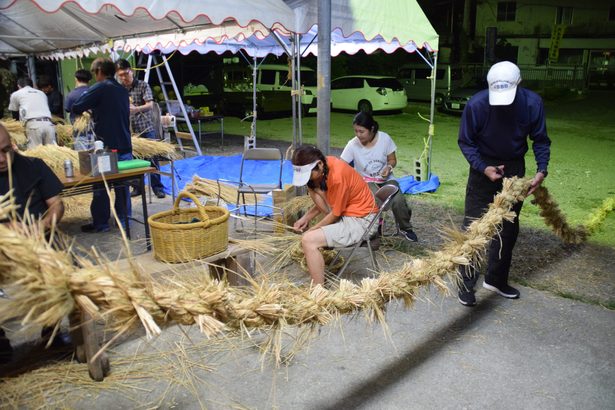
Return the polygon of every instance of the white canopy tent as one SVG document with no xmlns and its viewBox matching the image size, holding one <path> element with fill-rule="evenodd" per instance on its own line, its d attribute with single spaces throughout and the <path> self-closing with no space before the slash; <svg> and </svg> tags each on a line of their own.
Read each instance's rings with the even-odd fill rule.
<svg viewBox="0 0 615 410">
<path fill-rule="evenodd" d="M 353 54 L 361 50 L 369 54 L 379 49 L 389 53 L 401 48 L 411 53 L 419 51 L 427 64 L 435 71 L 437 60 L 438 36 L 415 0 L 389 0 L 383 3 L 365 0 L 331 0 L 331 56 L 337 56 L 342 52 Z M 186 54 L 195 51 L 202 53 L 213 51 L 220 54 L 228 50 L 235 53 L 242 51 L 252 57 L 261 58 L 269 54 L 280 55 L 286 53 L 293 57 L 293 63 L 299 65 L 299 59 L 294 59 L 293 53 L 318 55 L 317 0 L 284 0 L 294 10 L 296 34 L 288 34 L 281 30 L 272 30 L 269 35 L 264 35 L 262 31 L 238 30 L 234 32 L 221 26 L 159 35 L 152 35 L 121 39 L 114 42 L 114 49 L 125 51 L 136 51 L 147 53 L 158 50 L 166 54 L 176 51 Z M 432 103 L 430 111 L 430 126 L 428 132 L 428 173 L 430 173 L 431 143 L 433 132 L 435 78 L 432 74 Z M 299 140 L 301 140 L 301 123 L 299 119 Z M 293 42 L 299 46 L 293 49 Z"/>
<path fill-rule="evenodd" d="M 52 56 L 60 57 L 58 50 L 64 51 L 74 48 L 78 52 L 96 51 L 109 45 L 109 40 L 170 32 L 178 32 L 200 28 L 219 26 L 268 35 L 271 28 L 287 34 L 294 32 L 294 12 L 281 0 L 205 0 L 197 1 L 167 0 L 18 0 L 0 0 L 0 55 L 20 55 L 35 54 L 39 57 Z"/>
<path fill-rule="evenodd" d="M 188 51 L 190 47 L 226 44 L 232 50 L 232 43 L 243 43 L 242 49 L 256 54 L 264 52 L 278 54 L 288 50 L 288 44 L 282 45 L 284 37 L 288 41 L 294 33 L 295 42 L 308 47 L 307 52 L 316 53 L 318 40 L 313 41 L 318 19 L 318 2 L 313 0 L 206 0 L 195 2 L 174 0 L 0 0 L 0 55 L 35 55 L 42 58 L 76 57 L 117 46 L 123 41 L 126 46 L 144 50 L 172 46 Z M 410 51 L 424 49 L 433 55 L 425 61 L 435 70 L 437 59 L 438 36 L 415 0 L 331 0 L 331 54 L 336 55 L 343 51 L 353 53 L 360 49 L 368 52 L 380 49 L 391 52 L 399 47 Z M 429 137 L 430 145 L 433 132 L 433 97 L 435 86 L 435 79 L 432 83 L 432 104 Z M 299 47 L 294 53 L 298 55 L 306 51 Z M 269 48 L 263 46 L 263 41 L 269 42 Z"/>
</svg>

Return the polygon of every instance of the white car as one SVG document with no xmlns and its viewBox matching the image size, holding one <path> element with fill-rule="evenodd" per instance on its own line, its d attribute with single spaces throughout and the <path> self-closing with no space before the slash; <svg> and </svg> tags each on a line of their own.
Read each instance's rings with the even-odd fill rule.
<svg viewBox="0 0 615 410">
<path fill-rule="evenodd" d="M 336 78 L 331 83 L 331 104 L 333 109 L 338 109 L 369 112 L 376 111 L 403 110 L 407 105 L 407 96 L 403 86 L 395 77 L 364 75 L 354 75 Z"/>
</svg>

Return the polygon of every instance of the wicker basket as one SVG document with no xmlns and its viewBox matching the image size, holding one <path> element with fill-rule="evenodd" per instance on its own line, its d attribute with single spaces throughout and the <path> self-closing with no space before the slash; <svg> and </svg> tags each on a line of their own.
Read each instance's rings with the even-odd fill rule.
<svg viewBox="0 0 615 410">
<path fill-rule="evenodd" d="M 155 214 L 148 218 L 154 254 L 155 258 L 165 262 L 175 263 L 180 262 L 187 262 L 207 257 L 226 250 L 228 246 L 228 223 L 229 213 L 226 209 L 215 206 L 203 206 L 195 195 L 182 190 L 175 201 L 173 209 Z M 180 202 L 185 196 L 194 202 L 197 208 L 179 208 Z M 196 219 L 200 220 L 197 222 L 191 222 Z"/>
</svg>

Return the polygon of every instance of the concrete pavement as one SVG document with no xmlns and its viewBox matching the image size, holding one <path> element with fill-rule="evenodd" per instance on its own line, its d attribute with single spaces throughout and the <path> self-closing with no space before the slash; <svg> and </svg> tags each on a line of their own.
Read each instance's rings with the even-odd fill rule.
<svg viewBox="0 0 615 410">
<path fill-rule="evenodd" d="M 615 312 L 521 287 L 522 299 L 508 300 L 481 289 L 478 294 L 479 302 L 475 308 L 462 307 L 455 299 L 428 292 L 409 310 L 394 301 L 386 314 L 390 336 L 385 336 L 380 325 L 367 323 L 363 317 L 345 318 L 337 325 L 322 327 L 318 336 L 296 355 L 289 365 L 276 369 L 267 360 L 263 366 L 257 347 L 246 342 L 230 341 L 237 349 L 228 351 L 218 342 L 212 342 L 209 349 L 195 327 L 184 329 L 185 334 L 175 327 L 165 330 L 160 338 L 152 342 L 135 339 L 115 348 L 116 354 L 127 355 L 175 349 L 179 346 L 200 346 L 185 357 L 171 364 L 196 362 L 213 366 L 212 372 L 194 368 L 188 373 L 177 370 L 176 378 L 184 382 L 170 382 L 168 376 L 153 374 L 142 383 L 149 391 L 132 390 L 128 399 L 105 389 L 75 390 L 74 395 L 88 394 L 88 399 L 72 402 L 76 408 L 134 408 L 136 403 L 164 408 L 195 409 L 201 408 L 361 409 L 606 409 L 615 408 Z M 261 341 L 262 337 L 255 333 L 254 340 Z M 114 353 L 110 363 L 114 371 Z"/>
</svg>

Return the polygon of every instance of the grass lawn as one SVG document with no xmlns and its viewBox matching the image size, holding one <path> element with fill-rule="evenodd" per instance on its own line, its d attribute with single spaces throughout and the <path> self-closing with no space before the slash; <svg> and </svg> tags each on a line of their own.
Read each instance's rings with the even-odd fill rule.
<svg viewBox="0 0 615 410">
<path fill-rule="evenodd" d="M 599 92 L 582 97 L 545 101 L 548 133 L 552 141 L 552 152 L 548 178 L 545 184 L 572 224 L 583 224 L 591 213 L 599 207 L 606 198 L 615 197 L 615 114 L 614 93 Z M 468 170 L 468 166 L 457 145 L 459 117 L 437 113 L 432 155 L 432 171 L 440 178 L 441 186 L 435 193 L 419 195 L 415 200 L 430 201 L 463 213 L 464 193 Z M 428 104 L 411 103 L 403 114 L 375 116 L 382 130 L 390 134 L 398 146 L 398 168 L 395 175 L 413 174 L 413 161 L 420 155 L 427 132 L 427 123 L 418 117 L 418 113 L 428 117 Z M 292 141 L 292 118 L 266 119 L 257 122 L 257 138 Z M 331 147 L 341 147 L 352 137 L 352 113 L 333 112 L 331 116 Z M 598 231 L 590 239 L 599 244 L 615 247 L 615 213 L 610 213 Z M 538 214 L 538 208 L 526 201 L 522 214 L 522 224 L 533 227 L 547 229 Z M 229 116 L 225 121 L 225 133 L 248 136 L 250 123 Z M 316 117 L 303 118 L 304 143 L 316 143 Z M 525 161 L 529 176 L 534 174 L 535 164 L 531 148 Z"/>
</svg>

